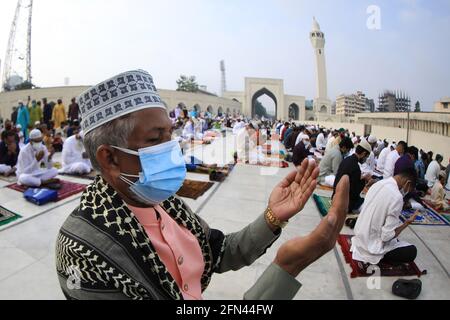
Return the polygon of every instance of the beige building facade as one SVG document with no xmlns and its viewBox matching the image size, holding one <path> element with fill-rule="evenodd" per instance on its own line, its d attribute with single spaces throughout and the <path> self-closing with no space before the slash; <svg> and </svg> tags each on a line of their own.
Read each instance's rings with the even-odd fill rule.
<svg viewBox="0 0 450 320">
<path fill-rule="evenodd" d="M 450 106 L 449 108 L 450 102 L 450 97 L 447 97 L 443 98 L 434 104 L 434 111 L 437 112 L 441 112 L 450 113 Z"/>
<path fill-rule="evenodd" d="M 336 115 L 348 117 L 354 117 L 356 114 L 366 112 L 366 97 L 364 93 L 359 91 L 355 94 L 347 95 L 343 94 L 337 97 L 336 102 Z"/>
<path fill-rule="evenodd" d="M 304 120 L 306 117 L 305 96 L 286 95 L 284 91 L 284 81 L 279 79 L 255 78 L 245 78 L 245 91 L 241 92 L 237 91 L 228 91 L 223 94 L 226 99 L 242 103 L 242 111 L 243 115 L 254 118 L 255 114 L 255 104 L 257 99 L 262 96 L 265 95 L 269 96 L 274 102 L 276 107 L 276 112 L 275 117 L 278 119 L 288 119 L 290 118 L 295 121 Z"/>
</svg>

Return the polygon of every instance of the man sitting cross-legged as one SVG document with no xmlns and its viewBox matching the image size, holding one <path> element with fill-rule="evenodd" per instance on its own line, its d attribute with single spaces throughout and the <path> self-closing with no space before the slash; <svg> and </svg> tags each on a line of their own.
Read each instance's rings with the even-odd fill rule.
<svg viewBox="0 0 450 320">
<path fill-rule="evenodd" d="M 30 143 L 25 146 L 20 152 L 17 165 L 18 184 L 30 187 L 39 187 L 53 184 L 60 181 L 53 179 L 58 175 L 58 171 L 52 167 L 52 157 L 54 152 L 50 153 L 48 151 L 43 144 L 43 135 L 37 128 L 30 133 Z"/>
<path fill-rule="evenodd" d="M 402 224 L 400 218 L 403 206 L 403 195 L 408 193 L 414 189 L 416 182 L 416 171 L 412 168 L 408 168 L 397 175 L 374 184 L 367 194 L 363 207 L 355 227 L 355 236 L 352 240 L 352 245 L 353 259 L 359 261 L 375 265 L 381 262 L 392 264 L 397 264 L 406 263 L 414 261 L 417 255 L 417 251 L 416 247 L 410 244 L 399 240 L 398 237 L 409 225 L 415 221 L 417 213 Z"/>
<path fill-rule="evenodd" d="M 83 144 L 83 132 L 79 133 L 71 136 L 65 141 L 62 155 L 63 167 L 60 171 L 60 173 L 76 175 L 82 175 L 89 174 L 92 170 L 92 166 Z"/>
</svg>

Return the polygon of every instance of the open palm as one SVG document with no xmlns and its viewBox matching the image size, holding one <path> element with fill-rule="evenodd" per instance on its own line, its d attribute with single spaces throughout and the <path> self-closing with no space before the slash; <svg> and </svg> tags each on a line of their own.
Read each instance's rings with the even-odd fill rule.
<svg viewBox="0 0 450 320">
<path fill-rule="evenodd" d="M 269 206 L 276 217 L 282 221 L 287 221 L 290 219 L 302 210 L 316 188 L 317 182 L 317 178 L 319 174 L 319 169 L 314 161 L 310 161 L 306 158 L 301 165 L 296 169 L 298 170 L 289 174 L 273 191 L 270 197 Z"/>
</svg>

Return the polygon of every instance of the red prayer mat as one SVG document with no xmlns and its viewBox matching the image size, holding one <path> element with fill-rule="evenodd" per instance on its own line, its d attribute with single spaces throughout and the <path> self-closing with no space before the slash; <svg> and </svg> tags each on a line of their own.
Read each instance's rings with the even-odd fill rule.
<svg viewBox="0 0 450 320">
<path fill-rule="evenodd" d="M 402 264 L 397 266 L 381 263 L 375 266 L 373 265 L 368 265 L 362 262 L 358 261 L 352 259 L 352 253 L 350 252 L 351 246 L 351 239 L 354 237 L 350 235 L 339 235 L 338 242 L 342 249 L 343 254 L 347 263 L 351 265 L 352 271 L 350 275 L 351 278 L 364 277 L 369 277 L 374 275 L 377 268 L 380 272 L 379 276 L 380 275 L 384 277 L 397 277 L 416 276 L 420 277 L 423 275 L 427 274 L 427 271 L 421 271 L 418 267 L 414 262 L 410 263 Z"/>
<path fill-rule="evenodd" d="M 61 185 L 61 189 L 56 191 L 58 191 L 58 198 L 56 202 L 63 200 L 73 195 L 83 192 L 87 186 L 88 185 L 74 183 L 62 180 L 61 180 L 59 184 Z M 7 186 L 7 188 L 23 193 L 28 189 L 28 187 L 19 185 L 17 184 L 14 184 Z"/>
</svg>

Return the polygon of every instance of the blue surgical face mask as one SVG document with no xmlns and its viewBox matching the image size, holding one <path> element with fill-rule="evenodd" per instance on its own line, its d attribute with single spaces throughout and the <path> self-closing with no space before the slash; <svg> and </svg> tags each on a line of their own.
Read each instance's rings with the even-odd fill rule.
<svg viewBox="0 0 450 320">
<path fill-rule="evenodd" d="M 139 157 L 141 163 L 142 171 L 139 175 L 121 174 L 120 179 L 130 186 L 130 191 L 144 204 L 152 206 L 157 205 L 168 199 L 175 194 L 181 188 L 186 177 L 186 164 L 180 147 L 178 142 L 174 140 L 169 142 L 136 151 L 115 147 L 114 148 L 128 154 L 134 155 Z M 129 178 L 133 179 L 138 178 L 138 181 L 132 182 Z"/>
</svg>

